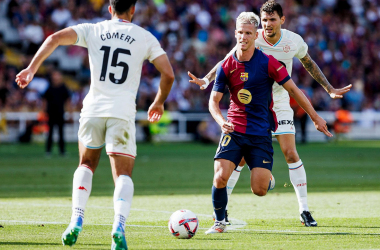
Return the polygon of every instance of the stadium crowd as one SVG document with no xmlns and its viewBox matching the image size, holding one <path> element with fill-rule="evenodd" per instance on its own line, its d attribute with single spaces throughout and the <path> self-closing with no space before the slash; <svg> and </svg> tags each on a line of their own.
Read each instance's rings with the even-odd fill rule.
<svg viewBox="0 0 380 250">
<path fill-rule="evenodd" d="M 88 89 L 89 81 L 89 66 L 85 49 L 77 46 L 62 47 L 49 58 L 45 68 L 27 89 L 22 90 L 17 87 L 14 81 L 16 73 L 28 63 L 46 37 L 59 29 L 80 23 L 89 22 L 93 23 L 110 18 L 107 0 L 0 0 L 0 106 L 2 111 L 34 111 L 41 110 L 43 105 L 40 97 L 48 87 L 50 81 L 48 72 L 56 68 L 64 72 L 71 89 L 71 110 L 80 110 L 82 101 Z M 351 83 L 354 88 L 343 98 L 351 111 L 370 110 L 380 111 L 380 0 L 375 0 L 277 0 L 283 5 L 286 21 L 283 27 L 301 35 L 309 46 L 309 53 L 335 88 L 340 88 Z M 202 77 L 219 61 L 226 55 L 235 44 L 234 32 L 236 16 L 243 11 L 253 11 L 257 14 L 264 0 L 240 0 L 236 1 L 192 0 L 177 1 L 173 0 L 140 0 L 136 6 L 136 12 L 133 22 L 152 32 L 158 39 L 167 53 L 174 68 L 176 79 L 167 102 L 168 110 L 191 111 L 207 111 L 209 88 L 205 91 L 200 91 L 198 86 L 189 83 L 188 70 Z M 316 110 L 335 111 L 341 107 L 343 100 L 332 100 L 322 88 L 304 69 L 298 60 L 295 59 L 292 76 L 298 86 L 304 90 L 311 100 Z M 146 110 L 153 100 L 159 81 L 158 74 L 152 65 L 145 62 L 137 102 L 138 110 Z M 224 109 L 228 106 L 228 98 L 223 99 Z"/>
</svg>

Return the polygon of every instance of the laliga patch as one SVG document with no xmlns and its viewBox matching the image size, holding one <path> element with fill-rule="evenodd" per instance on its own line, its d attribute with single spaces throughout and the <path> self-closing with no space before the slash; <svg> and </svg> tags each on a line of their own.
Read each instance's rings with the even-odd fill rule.
<svg viewBox="0 0 380 250">
<path fill-rule="evenodd" d="M 250 91 L 249 91 L 245 89 L 241 89 L 238 93 L 237 95 L 240 102 L 244 104 L 248 104 L 250 103 L 252 99 L 252 95 L 251 95 Z"/>
<path fill-rule="evenodd" d="M 246 72 L 242 72 L 240 76 L 240 79 L 243 81 L 247 81 L 248 79 L 248 73 Z"/>
</svg>

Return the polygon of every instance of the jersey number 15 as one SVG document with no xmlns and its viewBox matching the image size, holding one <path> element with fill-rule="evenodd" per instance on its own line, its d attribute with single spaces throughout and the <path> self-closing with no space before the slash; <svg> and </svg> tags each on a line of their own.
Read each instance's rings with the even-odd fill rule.
<svg viewBox="0 0 380 250">
<path fill-rule="evenodd" d="M 122 75 L 120 79 L 115 79 L 115 74 L 113 73 L 109 73 L 109 77 L 110 81 L 116 84 L 120 84 L 124 83 L 127 78 L 128 74 L 129 68 L 128 64 L 122 61 L 118 62 L 117 63 L 119 54 L 122 54 L 131 55 L 130 50 L 125 49 L 117 48 L 113 53 L 111 64 L 112 67 L 123 67 Z M 106 79 L 106 75 L 107 71 L 108 63 L 111 47 L 107 46 L 102 46 L 100 50 L 104 50 L 104 55 L 102 65 L 101 73 L 100 77 L 100 81 L 105 81 Z"/>
</svg>

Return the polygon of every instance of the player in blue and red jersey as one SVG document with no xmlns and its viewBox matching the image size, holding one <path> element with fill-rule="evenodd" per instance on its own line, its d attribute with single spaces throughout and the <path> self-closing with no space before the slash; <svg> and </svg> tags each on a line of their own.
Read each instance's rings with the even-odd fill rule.
<svg viewBox="0 0 380 250">
<path fill-rule="evenodd" d="M 209 109 L 216 122 L 221 126 L 222 134 L 218 149 L 214 159 L 214 177 L 212 191 L 212 199 L 216 218 L 214 226 L 209 229 L 205 234 L 226 232 L 225 211 L 227 203 L 227 194 L 226 185 L 231 174 L 240 161 L 244 157 L 251 171 L 251 191 L 258 196 L 263 196 L 267 193 L 270 182 L 273 163 L 273 153 L 271 131 L 275 131 L 277 126 L 276 116 L 272 109 L 273 104 L 272 95 L 272 86 L 275 81 L 284 87 L 297 102 L 309 115 L 318 130 L 331 137 L 331 133 L 327 129 L 326 122 L 316 112 L 308 100 L 289 77 L 286 67 L 279 62 L 272 56 L 268 56 L 259 50 L 255 49 L 255 41 L 258 35 L 257 30 L 259 23 L 259 17 L 251 12 L 242 12 L 237 19 L 235 34 L 237 41 L 237 50 L 218 67 L 216 78 L 209 102 Z M 226 86 L 228 86 L 231 98 L 228 113 L 228 121 L 223 116 L 218 105 L 222 98 Z"/>
</svg>

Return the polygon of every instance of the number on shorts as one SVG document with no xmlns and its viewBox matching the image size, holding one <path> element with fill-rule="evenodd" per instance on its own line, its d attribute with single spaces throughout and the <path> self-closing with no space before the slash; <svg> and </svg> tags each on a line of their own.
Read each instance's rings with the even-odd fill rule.
<svg viewBox="0 0 380 250">
<path fill-rule="evenodd" d="M 227 135 L 225 135 L 221 143 L 222 146 L 227 146 L 229 143 L 231 139 L 231 136 Z"/>
</svg>

